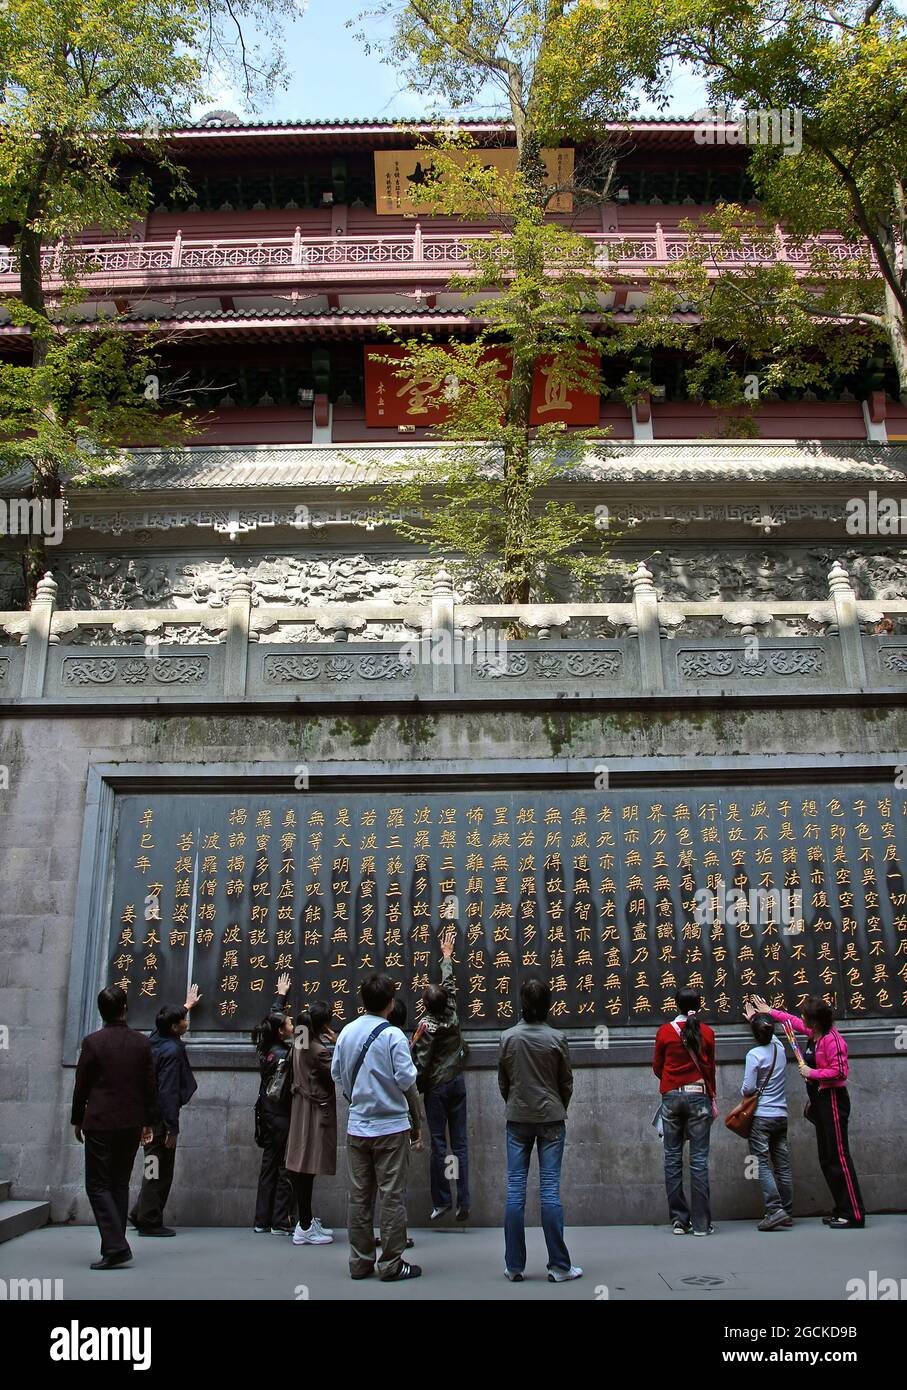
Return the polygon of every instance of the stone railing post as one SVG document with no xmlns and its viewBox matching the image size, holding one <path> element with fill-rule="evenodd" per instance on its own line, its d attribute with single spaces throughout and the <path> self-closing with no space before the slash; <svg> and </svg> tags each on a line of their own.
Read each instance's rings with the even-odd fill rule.
<svg viewBox="0 0 907 1390">
<path fill-rule="evenodd" d="M 297 224 L 292 241 L 291 259 L 291 263 L 295 265 L 301 264 L 302 260 L 302 247 L 301 228 Z"/>
<path fill-rule="evenodd" d="M 246 691 L 252 598 L 252 581 L 248 575 L 242 574 L 234 578 L 228 601 L 225 662 L 225 696 L 230 697 L 243 697 Z"/>
<path fill-rule="evenodd" d="M 173 241 L 171 253 L 171 268 L 180 268 L 182 259 L 182 231 L 178 229 Z"/>
<path fill-rule="evenodd" d="M 641 562 L 632 578 L 634 619 L 628 632 L 638 638 L 641 685 L 644 690 L 659 691 L 664 688 L 661 641 L 657 596 L 652 573 Z"/>
<path fill-rule="evenodd" d="M 49 571 L 37 584 L 35 596 L 29 609 L 24 672 L 21 690 L 21 698 L 38 698 L 43 697 L 49 646 L 52 641 L 51 630 L 58 587 Z"/>
<path fill-rule="evenodd" d="M 417 221 L 414 228 L 413 239 L 413 262 L 416 264 L 421 264 L 423 260 L 423 236 L 420 223 Z"/>
<path fill-rule="evenodd" d="M 828 574 L 829 595 L 834 606 L 835 616 L 831 631 L 836 632 L 841 643 L 843 665 L 846 683 L 852 688 L 862 688 L 867 683 L 861 631 L 855 595 L 847 571 L 837 560 Z"/>
<path fill-rule="evenodd" d="M 442 567 L 433 578 L 431 612 L 431 626 L 427 648 L 423 637 L 423 658 L 431 661 L 432 671 L 432 689 L 434 693 L 452 694 L 455 689 L 455 608 L 451 575 Z"/>
</svg>

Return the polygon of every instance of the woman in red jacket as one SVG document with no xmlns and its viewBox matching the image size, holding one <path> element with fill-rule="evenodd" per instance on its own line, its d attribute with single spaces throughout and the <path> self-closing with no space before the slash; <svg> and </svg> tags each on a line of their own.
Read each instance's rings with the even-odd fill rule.
<svg viewBox="0 0 907 1390">
<path fill-rule="evenodd" d="M 753 996 L 752 1007 L 756 1012 L 768 1012 L 776 1021 L 789 1023 L 795 1032 L 807 1037 L 801 1074 L 807 1086 L 808 1100 L 805 1115 L 815 1127 L 819 1162 L 833 1199 L 833 1212 L 823 1220 L 832 1229 L 862 1229 L 865 1225 L 865 1209 L 849 1146 L 848 1134 L 850 1103 L 846 1082 L 850 1071 L 846 1041 L 834 1026 L 832 1009 L 820 996 L 810 996 L 804 1004 L 802 1018 L 769 1007 L 759 996 Z"/>
<path fill-rule="evenodd" d="M 662 1026 L 656 1036 L 653 1069 L 660 1081 L 666 1190 L 674 1234 L 712 1235 L 708 1165 L 711 1124 L 717 1113 L 715 1098 L 715 1034 L 709 1026 L 698 1020 L 702 997 L 690 988 L 681 988 L 675 995 L 678 1013 L 673 1021 Z M 686 1202 L 683 1185 L 683 1149 L 685 1138 L 690 1142 L 691 1205 Z"/>
</svg>

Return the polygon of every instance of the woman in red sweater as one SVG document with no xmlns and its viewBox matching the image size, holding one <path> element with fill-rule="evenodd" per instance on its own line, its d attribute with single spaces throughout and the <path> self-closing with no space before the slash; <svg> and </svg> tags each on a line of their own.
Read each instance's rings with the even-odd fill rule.
<svg viewBox="0 0 907 1390">
<path fill-rule="evenodd" d="M 656 1036 L 653 1069 L 660 1082 L 664 1147 L 665 1178 L 669 1212 L 674 1234 L 712 1235 L 708 1165 L 711 1123 L 717 1114 L 715 1072 L 715 1034 L 709 1026 L 698 1020 L 702 997 L 690 988 L 681 988 L 675 996 L 678 1013 L 674 1020 L 663 1025 Z M 683 1149 L 685 1138 L 690 1142 L 691 1205 L 686 1202 L 683 1185 Z"/>
</svg>

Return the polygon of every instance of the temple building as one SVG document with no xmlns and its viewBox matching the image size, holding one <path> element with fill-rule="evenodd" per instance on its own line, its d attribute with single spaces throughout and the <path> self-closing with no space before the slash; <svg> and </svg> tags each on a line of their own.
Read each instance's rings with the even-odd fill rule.
<svg viewBox="0 0 907 1390">
<path fill-rule="evenodd" d="M 896 1208 L 899 1138 L 880 1100 L 903 1058 L 896 1023 L 907 1014 L 907 412 L 884 357 L 818 390 L 763 395 L 736 436 L 733 418 L 690 397 L 681 351 L 655 351 L 644 366 L 655 388 L 628 402 L 621 388 L 628 362 L 603 355 L 599 398 L 582 403 L 607 434 L 555 492 L 581 509 L 607 508 L 617 564 L 590 597 L 568 582 L 517 606 L 457 583 L 456 565 L 405 541 L 376 516 L 374 495 L 401 461 L 414 467 L 439 447 L 418 394 L 381 362 L 388 337 L 469 338 L 480 326 L 469 297 L 449 283 L 493 224 L 429 215 L 411 200 L 436 125 L 388 120 L 249 124 L 225 112 L 165 138 L 184 185 L 158 174 L 151 211 L 129 233 L 46 250 L 49 290 L 77 271 L 87 319 L 118 313 L 121 332 L 159 335 L 161 399 L 177 394 L 198 418 L 198 433 L 181 447 L 129 449 L 101 484 L 67 490 L 65 527 L 31 605 L 25 603 L 19 538 L 0 534 L 0 1019 L 24 1039 L 0 1102 L 0 1175 L 20 1198 L 50 1201 L 53 1220 L 87 1217 L 79 1152 L 67 1123 L 74 1063 L 102 984 L 122 982 L 139 1028 L 196 980 L 203 994 L 189 1036 L 200 1089 L 185 1115 L 172 1217 L 186 1224 L 251 1225 L 258 1160 L 251 1117 L 259 1078 L 248 1031 L 267 1011 L 280 970 L 292 973 L 291 1003 L 329 997 L 339 1024 L 355 1016 L 362 972 L 383 968 L 399 983 L 413 1026 L 423 985 L 439 977 L 438 926 L 455 921 L 459 1009 L 468 1037 L 475 1222 L 500 1221 L 498 1035 L 519 1017 L 519 980 L 533 971 L 552 981 L 553 1023 L 567 1031 L 578 1075 L 566 1164 L 572 1223 L 662 1221 L 661 1150 L 646 1135 L 657 1098 L 651 1043 L 679 984 L 694 984 L 717 1031 L 722 1109 L 736 1100 L 748 1045 L 742 1001 L 755 993 L 796 1012 L 811 991 L 827 995 L 848 1038 L 857 1125 L 851 1135 L 870 1212 Z M 563 206 L 549 215 L 588 237 L 616 283 L 601 301 L 600 334 L 631 318 L 651 275 L 685 253 L 684 223 L 728 201 L 755 206 L 745 146 L 698 144 L 694 122 L 665 119 L 634 123 L 605 203 Z M 759 1184 L 745 1180 L 738 1141 L 717 1125 L 713 1136 L 715 1217 L 756 1214 Z M 513 130 L 497 122 L 466 121 L 461 128 L 497 157 L 513 150 Z M 778 228 L 740 250 L 741 261 L 801 257 Z M 415 1225 L 430 1207 L 426 1165 L 413 1164 L 410 1200 Z M 539 403 L 569 428 L 577 401 L 549 395 L 539 366 Z M 0 324 L 0 355 L 20 359 L 28 340 L 6 317 Z M 812 1131 L 793 1131 L 794 1164 L 814 1165 Z M 322 1214 L 343 1224 L 343 1164 Z M 0 252 L 0 290 L 17 292 L 15 257 Z M 24 481 L 6 476 L 0 500 L 11 505 Z M 581 163 L 583 149 L 563 148 L 550 157 Z M 802 1200 L 818 1211 L 819 1180 Z"/>
</svg>

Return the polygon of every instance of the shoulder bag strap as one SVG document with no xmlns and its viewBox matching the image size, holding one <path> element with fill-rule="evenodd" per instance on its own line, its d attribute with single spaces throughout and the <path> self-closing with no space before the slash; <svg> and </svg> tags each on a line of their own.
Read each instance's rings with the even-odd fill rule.
<svg viewBox="0 0 907 1390">
<path fill-rule="evenodd" d="M 381 1033 L 391 1026 L 388 1020 L 382 1020 L 367 1038 L 360 1051 L 353 1068 L 350 1080 L 349 1094 L 344 1093 L 346 1100 L 350 1103 L 357 1079 L 369 1048 Z"/>
</svg>

